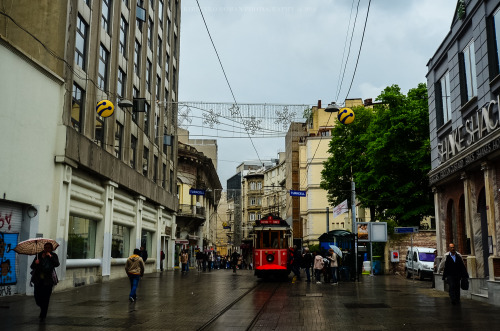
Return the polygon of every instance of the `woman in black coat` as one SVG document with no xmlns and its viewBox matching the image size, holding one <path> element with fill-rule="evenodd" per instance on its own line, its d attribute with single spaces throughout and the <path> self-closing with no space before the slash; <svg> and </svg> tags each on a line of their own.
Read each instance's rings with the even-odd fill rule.
<svg viewBox="0 0 500 331">
<path fill-rule="evenodd" d="M 47 313 L 51 294 L 54 285 L 57 284 L 57 277 L 54 269 L 60 265 L 57 254 L 53 252 L 53 247 L 51 243 L 46 243 L 42 252 L 38 253 L 31 265 L 32 273 L 31 281 L 34 286 L 34 295 L 36 304 L 40 307 L 41 311 L 39 317 L 41 321 L 45 320 Z"/>
</svg>

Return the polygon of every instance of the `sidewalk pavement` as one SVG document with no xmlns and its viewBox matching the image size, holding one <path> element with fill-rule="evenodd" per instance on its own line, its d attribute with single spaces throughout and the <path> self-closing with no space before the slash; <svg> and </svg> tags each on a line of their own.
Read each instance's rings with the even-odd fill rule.
<svg viewBox="0 0 500 331">
<path fill-rule="evenodd" d="M 166 271 L 146 275 L 140 282 L 137 301 L 133 303 L 128 302 L 129 280 L 125 278 L 53 293 L 46 322 L 41 325 L 38 320 L 39 309 L 35 304 L 33 297 L 19 295 L 0 298 L 0 330 L 122 330 L 126 329 L 145 330 L 196 330 L 203 326 L 210 330 L 246 330 L 250 324 L 252 330 L 437 330 L 487 330 L 500 329 L 500 316 L 498 307 L 476 301 L 463 299 L 460 306 L 451 306 L 448 294 L 430 288 L 431 282 L 413 281 L 397 276 L 363 276 L 360 282 L 339 283 L 339 285 L 308 283 L 304 281 L 282 283 L 258 280 L 250 270 L 239 270 L 235 276 L 231 270 L 215 270 L 211 272 L 199 272 L 191 269 L 186 276 L 177 271 Z M 241 296 L 241 301 L 233 302 Z M 214 319 L 212 324 L 206 323 Z"/>
</svg>

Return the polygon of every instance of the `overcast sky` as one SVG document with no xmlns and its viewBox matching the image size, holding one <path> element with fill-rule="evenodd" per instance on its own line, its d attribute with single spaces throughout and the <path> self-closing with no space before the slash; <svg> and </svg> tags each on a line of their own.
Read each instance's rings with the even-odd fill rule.
<svg viewBox="0 0 500 331">
<path fill-rule="evenodd" d="M 357 59 L 369 1 L 361 0 L 356 21 L 355 16 L 358 0 L 317 0 L 198 0 L 236 100 L 239 104 L 252 103 L 316 105 L 321 99 L 323 106 L 332 101 L 342 102 L 347 98 L 376 98 L 385 87 L 394 84 L 399 85 L 404 93 L 421 83 L 426 83 L 427 63 L 449 31 L 457 0 L 372 0 L 358 66 L 351 89 L 347 96 Z M 179 101 L 234 102 L 206 29 L 196 0 L 182 0 L 179 77 Z M 194 138 L 218 139 L 218 170 L 221 183 L 226 188 L 226 180 L 235 174 L 235 167 L 244 160 L 255 159 L 267 160 L 277 157 L 277 153 L 284 150 L 284 138 L 230 138 L 218 131 L 210 131 L 202 122 L 196 125 L 196 118 L 203 122 L 203 111 L 191 108 L 190 116 L 195 121 L 183 124 Z M 355 21 L 353 41 L 350 37 Z M 346 70 L 341 79 L 344 66 Z"/>
</svg>

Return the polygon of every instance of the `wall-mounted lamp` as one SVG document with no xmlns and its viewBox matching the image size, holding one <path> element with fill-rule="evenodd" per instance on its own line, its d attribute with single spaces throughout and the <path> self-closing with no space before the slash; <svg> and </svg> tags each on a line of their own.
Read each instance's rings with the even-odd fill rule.
<svg viewBox="0 0 500 331">
<path fill-rule="evenodd" d="M 33 218 L 37 216 L 38 212 L 36 208 L 32 205 L 30 205 L 27 209 L 27 215 L 31 218 Z"/>
</svg>

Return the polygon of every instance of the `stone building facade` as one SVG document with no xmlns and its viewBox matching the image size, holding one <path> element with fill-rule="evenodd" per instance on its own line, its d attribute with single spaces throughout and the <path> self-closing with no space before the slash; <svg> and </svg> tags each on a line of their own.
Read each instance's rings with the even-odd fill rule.
<svg viewBox="0 0 500 331">
<path fill-rule="evenodd" d="M 500 1 L 487 1 L 472 0 L 457 2 L 457 8 L 448 34 L 428 63 L 427 79 L 429 100 L 431 156 L 430 184 L 434 189 L 437 247 L 439 258 L 446 254 L 448 243 L 453 242 L 465 258 L 472 285 L 464 294 L 476 299 L 500 305 L 500 215 L 499 211 L 500 169 L 500 124 L 499 120 L 500 88 L 499 52 L 500 48 Z M 437 288 L 443 288 L 440 276 L 436 276 Z"/>
</svg>

